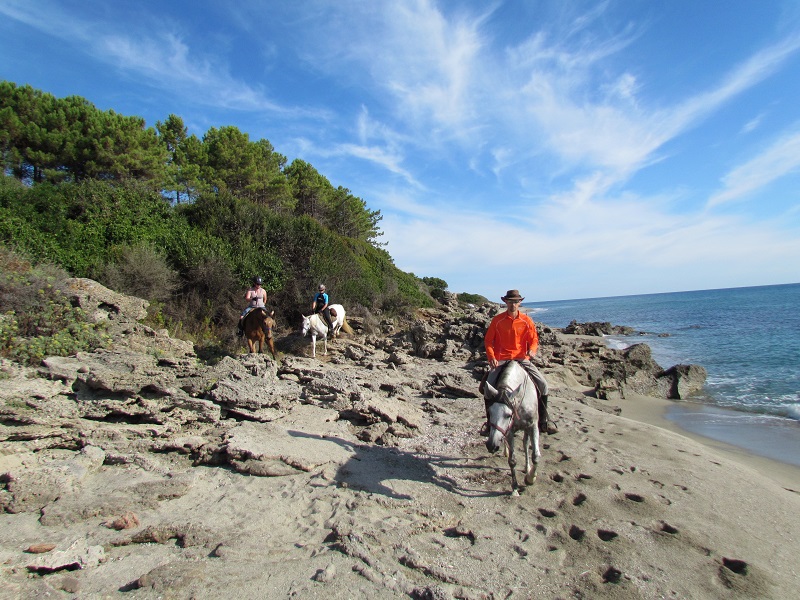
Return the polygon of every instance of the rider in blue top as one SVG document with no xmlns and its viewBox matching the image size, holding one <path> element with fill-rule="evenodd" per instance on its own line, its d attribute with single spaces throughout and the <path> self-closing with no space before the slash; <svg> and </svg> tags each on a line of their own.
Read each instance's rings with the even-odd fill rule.
<svg viewBox="0 0 800 600">
<path fill-rule="evenodd" d="M 334 330 L 329 308 L 329 298 L 326 292 L 326 287 L 324 284 L 320 284 L 318 293 L 314 297 L 312 304 L 312 310 L 314 314 L 321 313 L 330 331 Z"/>
</svg>

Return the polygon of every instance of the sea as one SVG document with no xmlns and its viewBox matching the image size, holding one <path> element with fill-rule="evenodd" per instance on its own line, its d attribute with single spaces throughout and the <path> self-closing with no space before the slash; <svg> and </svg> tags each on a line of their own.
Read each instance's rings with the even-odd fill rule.
<svg viewBox="0 0 800 600">
<path fill-rule="evenodd" d="M 685 430 L 732 445 L 765 457 L 800 466 L 800 284 L 766 286 L 524 303 L 534 321 L 556 328 L 566 327 L 570 322 L 605 322 L 633 327 L 638 333 L 630 336 L 608 336 L 604 339 L 609 347 L 622 349 L 637 343 L 647 342 L 657 363 L 665 368 L 678 364 L 697 364 L 706 368 L 708 376 L 704 389 L 693 397 L 672 403 L 665 416 Z"/>
</svg>

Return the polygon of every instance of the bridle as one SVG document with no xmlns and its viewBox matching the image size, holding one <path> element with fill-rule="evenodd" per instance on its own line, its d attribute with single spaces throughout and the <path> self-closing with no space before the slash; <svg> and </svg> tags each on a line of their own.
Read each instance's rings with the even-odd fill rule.
<svg viewBox="0 0 800 600">
<path fill-rule="evenodd" d="M 509 394 L 505 393 L 500 395 L 502 399 L 497 400 L 491 404 L 501 403 L 508 407 L 511 411 L 511 418 L 508 427 L 503 428 L 492 422 L 489 423 L 490 427 L 500 432 L 506 439 L 511 431 L 512 432 L 515 421 L 518 419 L 518 409 L 520 405 L 519 401 L 512 404 L 509 400 Z M 517 398 L 523 397 L 525 392 L 524 388 L 527 384 L 527 378 L 525 379 L 520 387 L 523 388 L 521 393 L 517 392 Z"/>
</svg>

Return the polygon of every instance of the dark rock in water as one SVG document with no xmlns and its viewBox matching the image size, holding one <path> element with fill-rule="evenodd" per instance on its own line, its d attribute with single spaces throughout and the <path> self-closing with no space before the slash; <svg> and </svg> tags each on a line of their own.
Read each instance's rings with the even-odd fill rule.
<svg viewBox="0 0 800 600">
<path fill-rule="evenodd" d="M 568 326 L 563 329 L 563 333 L 574 335 L 588 335 L 592 336 L 613 335 L 632 335 L 636 333 L 636 330 L 630 327 L 613 325 L 609 322 L 595 322 L 579 323 L 574 319 Z"/>
<path fill-rule="evenodd" d="M 697 365 L 685 365 L 682 364 L 671 367 L 664 371 L 659 375 L 659 379 L 667 381 L 667 398 L 672 399 L 683 399 L 702 390 L 707 378 L 707 372 L 704 367 Z"/>
</svg>

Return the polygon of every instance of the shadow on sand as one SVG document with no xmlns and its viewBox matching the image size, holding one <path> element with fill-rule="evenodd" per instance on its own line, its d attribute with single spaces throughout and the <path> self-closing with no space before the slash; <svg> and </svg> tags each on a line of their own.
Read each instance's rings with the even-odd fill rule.
<svg viewBox="0 0 800 600">
<path fill-rule="evenodd" d="M 416 499 L 408 493 L 407 481 L 434 485 L 455 494 L 467 497 L 494 497 L 508 495 L 506 491 L 467 488 L 450 476 L 440 473 L 446 470 L 459 469 L 498 471 L 492 467 L 479 464 L 470 464 L 470 458 L 435 455 L 420 455 L 391 447 L 375 446 L 355 443 L 333 436 L 323 438 L 339 445 L 352 454 L 351 458 L 337 470 L 335 478 L 338 484 L 354 489 L 382 495 L 396 500 L 411 500 Z M 288 434 L 294 437 L 320 439 L 318 436 L 303 432 L 289 430 Z"/>
</svg>

